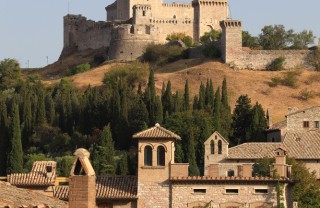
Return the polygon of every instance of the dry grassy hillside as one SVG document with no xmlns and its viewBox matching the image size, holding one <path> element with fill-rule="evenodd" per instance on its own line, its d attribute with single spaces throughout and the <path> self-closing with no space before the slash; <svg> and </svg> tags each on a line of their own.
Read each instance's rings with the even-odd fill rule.
<svg viewBox="0 0 320 208">
<path fill-rule="evenodd" d="M 185 80 L 188 79 L 192 96 L 198 92 L 200 82 L 206 82 L 207 79 L 213 79 L 215 89 L 220 86 L 224 77 L 227 78 L 229 93 L 229 99 L 233 108 L 237 99 L 242 94 L 248 94 L 253 103 L 257 101 L 262 104 L 265 109 L 270 109 L 272 113 L 273 122 L 284 120 L 285 115 L 288 107 L 293 107 L 304 108 L 320 104 L 320 72 L 303 71 L 298 77 L 298 88 L 292 88 L 285 86 L 270 87 L 269 83 L 272 77 L 278 76 L 283 77 L 286 72 L 247 71 L 247 70 L 236 71 L 224 64 L 217 61 L 196 59 L 190 59 L 188 60 L 181 60 L 157 69 L 155 75 L 156 86 L 160 93 L 163 81 L 164 83 L 171 79 L 173 91 L 178 90 L 183 91 Z M 89 85 L 94 86 L 102 85 L 101 81 L 105 72 L 110 68 L 110 65 L 104 65 L 91 71 L 73 76 L 71 79 L 78 88 L 83 88 Z M 305 101 L 298 99 L 299 93 L 305 89 L 312 91 L 313 97 Z"/>
</svg>

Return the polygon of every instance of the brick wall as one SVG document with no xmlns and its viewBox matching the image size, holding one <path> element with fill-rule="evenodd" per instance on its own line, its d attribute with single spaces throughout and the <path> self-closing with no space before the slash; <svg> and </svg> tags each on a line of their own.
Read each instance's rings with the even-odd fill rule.
<svg viewBox="0 0 320 208">
<path fill-rule="evenodd" d="M 70 177 L 69 188 L 69 207 L 72 208 L 95 208 L 96 206 L 96 177 L 94 176 L 72 176 Z"/>
<path fill-rule="evenodd" d="M 201 184 L 172 184 L 172 207 L 177 208 L 181 208 L 190 207 L 189 205 L 195 202 L 201 203 L 202 202 L 209 204 L 213 207 L 218 207 L 221 205 L 220 207 L 224 207 L 223 204 L 230 202 L 236 202 L 241 204 L 245 207 L 249 207 L 250 204 L 257 203 L 269 203 L 276 207 L 276 196 L 275 189 L 273 185 L 238 185 L 216 184 L 207 185 Z M 227 194 L 225 189 L 236 189 L 240 190 L 238 194 Z M 259 194 L 255 193 L 255 189 L 268 189 L 268 194 Z M 205 193 L 196 192 L 195 190 L 205 190 Z"/>
</svg>

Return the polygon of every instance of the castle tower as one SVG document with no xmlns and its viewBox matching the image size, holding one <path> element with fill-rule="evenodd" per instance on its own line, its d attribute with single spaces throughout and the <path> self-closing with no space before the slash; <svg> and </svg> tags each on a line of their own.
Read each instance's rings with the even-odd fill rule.
<svg viewBox="0 0 320 208">
<path fill-rule="evenodd" d="M 169 184 L 170 172 L 170 165 L 174 163 L 174 155 L 175 147 L 174 142 L 181 139 L 180 137 L 172 132 L 162 127 L 158 123 L 155 126 L 151 128 L 133 135 L 133 138 L 138 140 L 138 208 L 159 207 L 169 207 L 170 201 L 170 188 Z"/>
<path fill-rule="evenodd" d="M 225 139 L 216 131 L 204 142 L 205 147 L 204 164 L 204 175 L 206 176 L 210 175 L 210 176 L 214 175 L 219 176 L 219 173 L 210 173 L 209 168 L 210 170 L 209 166 L 212 165 L 212 167 L 216 165 L 216 166 L 225 159 L 228 155 L 228 146 L 229 144 L 226 139 Z M 211 168 L 212 171 L 215 168 Z M 215 170 L 217 170 L 216 167 Z"/>
<path fill-rule="evenodd" d="M 241 21 L 233 20 L 225 20 L 220 23 L 222 29 L 221 46 L 221 50 L 222 58 L 225 63 L 229 63 L 234 62 L 241 57 L 242 47 L 242 25 Z"/>
<path fill-rule="evenodd" d="M 151 5 L 143 4 L 133 5 L 133 24 L 150 24 L 150 19 L 152 18 L 152 14 Z"/>
<path fill-rule="evenodd" d="M 200 37 L 206 32 L 210 32 L 212 29 L 216 30 L 221 31 L 220 22 L 220 21 L 227 20 L 228 16 L 228 0 L 195 0 L 191 2 L 194 9 L 194 41 L 199 41 Z"/>
<path fill-rule="evenodd" d="M 69 208 L 96 208 L 96 178 L 95 173 L 89 160 L 90 153 L 85 149 L 81 148 L 76 150 L 74 154 L 75 158 L 71 171 L 69 186 Z"/>
</svg>

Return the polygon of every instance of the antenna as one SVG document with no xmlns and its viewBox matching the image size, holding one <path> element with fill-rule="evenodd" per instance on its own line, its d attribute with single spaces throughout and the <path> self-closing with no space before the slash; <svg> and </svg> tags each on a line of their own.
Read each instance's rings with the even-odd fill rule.
<svg viewBox="0 0 320 208">
<path fill-rule="evenodd" d="M 231 8 L 229 2 L 228 5 L 228 15 L 227 19 L 230 20 L 232 20 Z"/>
</svg>

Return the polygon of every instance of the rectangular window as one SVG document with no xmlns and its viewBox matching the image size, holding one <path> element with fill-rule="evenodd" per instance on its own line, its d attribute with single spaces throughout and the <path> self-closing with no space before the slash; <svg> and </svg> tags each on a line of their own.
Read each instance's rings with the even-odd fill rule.
<svg viewBox="0 0 320 208">
<path fill-rule="evenodd" d="M 201 194 L 205 194 L 206 193 L 206 189 L 193 189 L 194 193 Z"/>
<path fill-rule="evenodd" d="M 303 127 L 305 128 L 309 128 L 309 121 L 303 121 Z"/>
<path fill-rule="evenodd" d="M 229 194 L 238 194 L 239 193 L 239 189 L 226 189 L 226 193 Z"/>
<path fill-rule="evenodd" d="M 258 194 L 267 194 L 268 193 L 268 189 L 255 189 L 255 193 Z"/>
<path fill-rule="evenodd" d="M 314 121 L 314 128 L 320 129 L 319 128 L 319 121 Z"/>
</svg>

